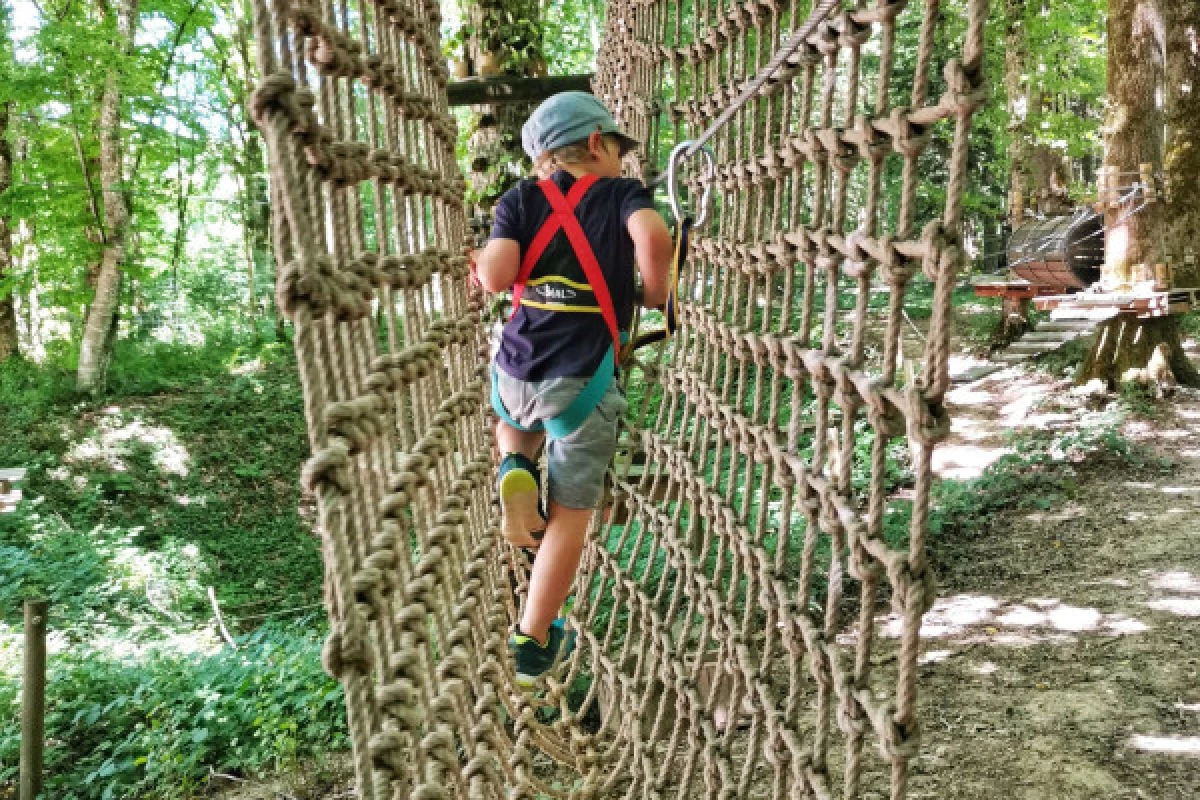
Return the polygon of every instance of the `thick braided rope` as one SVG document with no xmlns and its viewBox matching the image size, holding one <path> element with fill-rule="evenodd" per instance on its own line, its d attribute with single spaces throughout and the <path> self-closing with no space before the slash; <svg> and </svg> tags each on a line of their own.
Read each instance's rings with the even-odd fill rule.
<svg viewBox="0 0 1200 800">
<path fill-rule="evenodd" d="M 516 691 L 503 641 L 525 583 L 517 557 L 497 543 L 481 305 L 465 293 L 463 185 L 453 159 L 455 129 L 446 107 L 437 0 L 254 0 L 261 82 L 251 108 L 269 146 L 280 305 L 293 317 L 312 450 L 303 478 L 318 500 L 331 631 L 323 661 L 344 687 L 360 795 L 366 798 L 857 797 L 869 785 L 903 797 L 917 741 L 915 664 L 920 618 L 933 596 L 924 550 L 932 449 L 944 434 L 949 295 L 960 261 L 961 196 L 970 118 L 979 96 L 984 0 L 970 0 L 961 59 L 944 61 L 934 51 L 940 7 L 882 0 L 831 16 L 714 140 L 720 160 L 718 226 L 699 238 L 681 290 L 683 336 L 637 365 L 628 380 L 646 387 L 629 440 L 647 464 L 640 478 L 617 474 L 612 514 L 596 524 L 572 621 L 580 639 L 576 654 L 537 698 Z M 704 128 L 806 17 L 807 6 L 786 0 L 677 4 L 668 0 L 620 0 L 611 4 L 596 86 L 646 147 L 640 167 L 648 177 L 666 158 L 658 144 Z M 904 292 L 922 276 L 934 284 L 933 316 L 920 376 L 906 383 L 897 371 Z M 884 519 L 901 505 L 884 484 L 886 444 L 906 436 L 916 477 L 906 549 L 884 540 Z M 950 151 L 944 203 L 918 207 L 919 159 L 939 130 Z M 897 31 L 919 42 L 911 88 L 894 84 Z M 866 300 L 876 280 L 890 291 L 883 333 L 870 331 Z M 878 617 L 889 602 L 899 643 L 881 640 Z M 884 176 L 900 175 L 900 198 L 884 197 Z M 887 649 L 896 657 L 882 667 L 872 653 Z"/>
<path fill-rule="evenodd" d="M 980 102 L 984 0 L 969 1 L 965 19 L 956 19 L 935 1 L 865 0 L 830 16 L 713 141 L 719 165 L 717 223 L 698 237 L 681 291 L 683 333 L 669 354 L 641 360 L 626 385 L 646 388 L 631 443 L 647 464 L 638 480 L 617 478 L 614 512 L 599 538 L 609 545 L 589 563 L 590 605 L 581 609 L 585 652 L 580 656 L 608 686 L 614 708 L 640 708 L 642 730 L 627 730 L 621 764 L 604 785 L 629 797 L 661 791 L 672 796 L 858 797 L 866 785 L 902 798 L 918 743 L 916 677 L 920 622 L 934 595 L 925 550 L 933 449 L 949 428 L 941 400 L 948 388 L 950 295 L 961 263 L 961 208 L 971 116 Z M 652 178 L 666 155 L 657 148 L 702 132 L 804 21 L 810 6 L 789 0 L 700 3 L 689 9 L 667 0 L 624 0 L 612 4 L 595 87 L 634 135 L 648 143 L 639 172 Z M 927 343 L 911 375 L 897 374 L 905 295 L 920 279 L 932 283 L 933 307 Z M 910 501 L 899 500 L 887 487 L 887 443 L 905 436 L 915 479 Z M 931 201 L 922 158 L 935 139 L 946 143 L 950 162 L 935 182 L 945 199 Z M 867 305 L 874 285 L 889 295 L 881 331 L 872 326 Z M 884 540 L 885 519 L 908 512 L 907 542 Z M 896 68 L 897 33 L 917 45 L 907 73 Z M 933 50 L 941 26 L 963 48 L 953 57 Z M 897 636 L 884 640 L 877 619 L 890 608 Z M 601 598 L 611 595 L 627 616 L 606 615 Z M 885 195 L 886 176 L 900 184 L 898 197 Z"/>
</svg>

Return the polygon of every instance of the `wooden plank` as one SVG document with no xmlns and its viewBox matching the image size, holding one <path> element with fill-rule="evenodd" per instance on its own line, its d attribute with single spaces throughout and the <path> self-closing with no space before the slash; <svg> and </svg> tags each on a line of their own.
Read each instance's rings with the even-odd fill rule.
<svg viewBox="0 0 1200 800">
<path fill-rule="evenodd" d="M 1061 344 L 1065 344 L 1085 335 L 1089 331 L 1076 329 L 1066 330 L 1044 330 L 1040 328 L 1023 335 L 1020 340 L 1024 342 L 1037 342 Z"/>
<path fill-rule="evenodd" d="M 998 364 L 985 364 L 972 366 L 959 373 L 950 375 L 950 381 L 954 384 L 963 384 L 970 383 L 988 376 L 1003 369 L 1005 366 Z"/>
<path fill-rule="evenodd" d="M 1052 317 L 1050 320 L 1040 323 L 1035 330 L 1039 332 L 1078 332 L 1085 333 L 1093 331 L 1095 327 L 1094 323 L 1088 320 L 1070 319 L 1057 319 Z"/>
<path fill-rule="evenodd" d="M 552 95 L 566 91 L 591 91 L 592 74 L 554 76 L 542 78 L 504 77 L 473 79 L 450 83 L 447 88 L 450 107 L 469 105 L 501 105 L 528 102 L 538 102 Z"/>
<path fill-rule="evenodd" d="M 1054 295 L 1066 293 L 1066 287 L 1061 285 L 1035 285 L 1023 280 L 1016 281 L 980 283 L 972 284 L 976 296 L 985 297 L 1007 297 L 1015 299 L 1029 299 L 1045 295 Z"/>
<path fill-rule="evenodd" d="M 1061 306 L 1052 310 L 1052 320 L 1089 320 L 1096 323 L 1115 317 L 1119 313 L 1119 309 L 1109 308 L 1082 308 L 1067 306 Z"/>
<path fill-rule="evenodd" d="M 1017 341 L 1009 346 L 1005 351 L 1006 353 L 1036 356 L 1055 351 L 1061 346 L 1061 343 L 1031 342 Z"/>
</svg>

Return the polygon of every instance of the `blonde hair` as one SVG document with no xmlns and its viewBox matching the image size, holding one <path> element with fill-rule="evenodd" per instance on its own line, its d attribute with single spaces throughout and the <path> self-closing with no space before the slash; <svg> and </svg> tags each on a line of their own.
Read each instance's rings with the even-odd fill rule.
<svg viewBox="0 0 1200 800">
<path fill-rule="evenodd" d="M 583 164 L 593 159 L 588 147 L 588 139 L 583 139 L 542 153 L 535 162 L 535 170 L 539 178 L 543 179 L 547 178 L 559 169 L 571 164 Z M 620 146 L 615 137 L 609 134 L 603 134 L 603 141 L 612 142 Z"/>
</svg>

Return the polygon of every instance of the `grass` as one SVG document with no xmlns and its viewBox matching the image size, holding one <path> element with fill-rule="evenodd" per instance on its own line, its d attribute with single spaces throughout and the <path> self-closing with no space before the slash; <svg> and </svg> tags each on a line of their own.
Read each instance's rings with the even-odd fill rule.
<svg viewBox="0 0 1200 800">
<path fill-rule="evenodd" d="M 0 367 L 0 466 L 26 466 L 25 500 L 13 514 L 0 515 L 0 707 L 0 799 L 15 778 L 20 615 L 24 597 L 50 598 L 51 664 L 48 694 L 48 790 L 55 798 L 189 797 L 203 785 L 211 767 L 234 775 L 290 762 L 311 752 L 346 747 L 339 688 L 318 666 L 324 618 L 320 611 L 297 624 L 292 612 L 260 628 L 264 614 L 320 603 L 322 580 L 320 552 L 297 481 L 307 447 L 300 385 L 289 347 L 223 338 L 199 347 L 122 342 L 115 358 L 108 397 L 98 403 L 75 396 L 69 362 L 35 365 L 11 360 Z M 242 650 L 225 649 L 213 631 L 207 590 L 213 586 Z"/>
<path fill-rule="evenodd" d="M 1080 487 L 1080 476 L 1083 469 L 1112 461 L 1132 470 L 1151 468 L 1165 469 L 1169 466 L 1141 446 L 1131 442 L 1120 433 L 1118 414 L 1104 412 L 1075 430 L 1029 432 L 1011 436 L 1009 444 L 1011 452 L 989 465 L 978 478 L 966 481 L 943 480 L 934 485 L 929 527 L 932 538 L 965 537 L 983 534 L 995 516 L 1014 511 L 1051 510 L 1074 500 Z"/>
</svg>

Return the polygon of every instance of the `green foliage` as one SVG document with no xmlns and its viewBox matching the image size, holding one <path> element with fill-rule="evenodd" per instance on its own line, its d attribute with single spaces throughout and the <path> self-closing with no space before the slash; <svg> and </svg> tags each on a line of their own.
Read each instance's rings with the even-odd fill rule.
<svg viewBox="0 0 1200 800">
<path fill-rule="evenodd" d="M 114 13 L 100 13 L 108 4 L 68 3 L 37 7 L 38 17 L 28 19 L 33 6 L 24 3 L 26 28 L 12 35 L 2 30 L 5 47 L 0 50 L 0 108 L 12 104 L 13 186 L 0 196 L 0 213 L 11 220 L 15 265 L 4 286 L 43 309 L 37 338 L 68 341 L 77 348 L 85 308 L 92 296 L 91 277 L 108 236 L 99 134 L 100 102 L 109 75 L 115 75 L 122 95 L 120 144 L 127 173 L 112 187 L 124 195 L 132 214 L 121 300 L 122 332 L 138 337 L 166 329 L 174 339 L 195 339 L 196 323 L 215 322 L 247 297 L 246 275 L 229 267 L 248 258 L 239 229 L 251 225 L 251 211 L 260 228 L 264 226 L 265 178 L 260 149 L 241 109 L 249 90 L 229 54 L 248 43 L 230 32 L 249 30 L 234 24 L 235 0 L 156 0 L 140 4 L 133 54 L 125 55 L 116 44 Z M 261 233 L 251 253 L 257 264 L 257 280 L 270 279 L 271 263 Z"/>
<path fill-rule="evenodd" d="M 1142 417 L 1151 418 L 1159 416 L 1162 410 L 1159 399 L 1155 397 L 1154 388 L 1146 385 L 1134 382 L 1121 382 L 1119 389 L 1119 402 L 1121 407 L 1130 413 Z"/>
<path fill-rule="evenodd" d="M 1080 466 L 1084 463 L 1112 462 L 1131 468 L 1164 467 L 1164 463 L 1145 450 L 1122 436 L 1116 418 L 1110 415 L 1100 415 L 1094 420 L 1072 431 L 1023 433 L 1010 436 L 1008 445 L 1011 451 L 986 468 L 980 477 L 969 481 L 943 480 L 936 485 L 929 522 L 930 533 L 934 536 L 981 534 L 995 515 L 1016 510 L 1047 511 L 1060 507 L 1075 497 L 1080 487 Z"/>
<path fill-rule="evenodd" d="M 1068 342 L 1061 347 L 1039 356 L 1030 363 L 1034 369 L 1056 376 L 1071 375 L 1087 356 L 1092 340 L 1088 336 Z"/>
<path fill-rule="evenodd" d="M 347 746 L 339 690 L 319 669 L 319 639 L 324 623 L 315 618 L 254 629 L 261 615 L 319 603 L 322 578 L 318 543 L 300 513 L 305 507 L 295 480 L 307 450 L 298 378 L 288 347 L 217 335 L 202 347 L 122 342 L 112 377 L 113 396 L 99 404 L 76 400 L 68 365 L 11 360 L 0 365 L 0 429 L 13 433 L 0 438 L 0 465 L 28 467 L 25 500 L 14 514 L 0 515 L 0 704 L 10 709 L 17 690 L 15 637 L 23 598 L 39 594 L 52 600 L 50 627 L 58 648 L 51 659 L 48 763 L 54 798 L 183 797 L 202 785 L 210 766 L 229 773 L 271 767 L 320 751 Z M 239 652 L 222 651 L 210 628 L 207 586 L 215 587 L 231 629 L 246 632 Z M 11 778 L 17 745 L 16 716 L 0 713 L 0 785 Z"/>
<path fill-rule="evenodd" d="M 45 591 L 89 613 L 106 607 L 122 617 L 148 610 L 144 584 L 119 573 L 133 565 L 162 586 L 175 612 L 197 612 L 207 607 L 201 578 L 221 588 L 222 600 L 236 606 L 270 597 L 295 605 L 318 600 L 321 575 L 316 542 L 299 513 L 301 499 L 296 477 L 307 450 L 299 383 L 289 352 L 280 345 L 256 345 L 229 339 L 199 347 L 123 344 L 111 381 L 118 405 L 78 403 L 71 398 L 69 371 L 54 365 L 36 368 L 20 361 L 0 365 L 0 427 L 23 432 L 0 441 L 0 463 L 27 466 L 26 496 L 32 499 L 17 514 L 0 516 L 0 548 L 25 554 L 8 565 L 0 596 L 19 597 L 22 592 Z M 8 615 L 18 606 L 4 605 Z"/>
<path fill-rule="evenodd" d="M 266 626 L 240 639 L 238 651 L 226 649 L 210 655 L 153 654 L 143 659 L 123 658 L 98 649 L 73 649 L 54 654 L 48 678 L 47 747 L 47 793 L 62 800 L 187 797 L 205 785 L 212 769 L 233 774 L 284 766 L 318 752 L 349 747 L 341 688 L 320 668 L 320 637 L 310 619 L 287 624 Z M 18 695 L 16 681 L 0 680 L 0 706 L 13 712 L 0 714 L 0 784 L 15 780 L 19 750 Z"/>
</svg>

